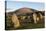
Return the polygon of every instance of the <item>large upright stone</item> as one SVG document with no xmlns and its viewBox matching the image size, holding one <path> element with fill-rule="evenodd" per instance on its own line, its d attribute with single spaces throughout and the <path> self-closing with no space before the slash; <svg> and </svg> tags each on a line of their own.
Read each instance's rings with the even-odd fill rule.
<svg viewBox="0 0 46 31">
<path fill-rule="evenodd" d="M 17 14 L 13 14 L 12 19 L 13 24 L 14 22 L 14 27 L 17 28 L 20 26 L 20 23 L 17 16 L 15 15 Z"/>
</svg>

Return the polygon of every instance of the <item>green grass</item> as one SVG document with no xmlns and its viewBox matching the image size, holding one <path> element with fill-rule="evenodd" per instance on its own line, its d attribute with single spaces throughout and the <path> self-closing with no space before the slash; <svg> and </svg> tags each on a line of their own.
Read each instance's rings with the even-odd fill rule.
<svg viewBox="0 0 46 31">
<path fill-rule="evenodd" d="M 43 28 L 45 27 L 44 23 L 44 19 L 40 21 L 36 24 L 32 23 L 26 24 L 28 25 L 23 25 L 18 28 L 14 28 L 13 25 L 14 25 L 11 21 L 10 17 L 6 17 L 6 24 L 4 24 L 8 26 L 5 27 L 5 30 L 13 30 L 24 29 L 32 29 Z"/>
<path fill-rule="evenodd" d="M 44 24 L 34 24 L 30 23 L 30 24 L 25 25 L 27 26 L 22 26 L 19 28 L 17 29 L 29 29 L 40 28 L 44 28 Z"/>
<path fill-rule="evenodd" d="M 6 28 L 9 30 L 10 29 L 14 30 L 15 29 L 35 29 L 40 28 L 44 28 L 44 24 L 35 24 L 29 23 L 31 24 L 27 24 L 26 26 L 21 26 L 18 28 L 13 28 L 15 27 Z"/>
</svg>

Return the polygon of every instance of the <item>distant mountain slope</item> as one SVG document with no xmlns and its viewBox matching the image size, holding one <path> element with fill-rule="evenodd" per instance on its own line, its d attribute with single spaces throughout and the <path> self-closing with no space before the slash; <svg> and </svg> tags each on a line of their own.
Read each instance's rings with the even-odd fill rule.
<svg viewBox="0 0 46 31">
<path fill-rule="evenodd" d="M 24 7 L 26 8 L 21 8 L 13 12 L 17 14 L 21 14 L 32 13 L 37 11 L 39 11 L 31 8 L 28 8 Z"/>
<path fill-rule="evenodd" d="M 39 11 L 31 8 L 24 7 L 19 9 L 18 9 L 12 12 L 7 12 L 9 13 L 5 12 L 8 14 L 13 14 L 14 13 L 18 15 L 23 14 L 32 13 L 37 12 Z M 40 12 L 42 12 L 41 10 Z"/>
</svg>

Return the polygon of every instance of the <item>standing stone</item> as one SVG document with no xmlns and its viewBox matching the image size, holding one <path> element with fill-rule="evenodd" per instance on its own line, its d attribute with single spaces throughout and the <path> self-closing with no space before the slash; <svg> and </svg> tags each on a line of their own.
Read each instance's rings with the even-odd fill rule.
<svg viewBox="0 0 46 31">
<path fill-rule="evenodd" d="M 13 14 L 12 19 L 13 24 L 14 22 L 14 27 L 16 28 L 20 27 L 20 23 L 16 14 Z"/>
<path fill-rule="evenodd" d="M 33 15 L 33 19 L 35 24 L 37 23 L 37 14 L 35 12 Z"/>
</svg>

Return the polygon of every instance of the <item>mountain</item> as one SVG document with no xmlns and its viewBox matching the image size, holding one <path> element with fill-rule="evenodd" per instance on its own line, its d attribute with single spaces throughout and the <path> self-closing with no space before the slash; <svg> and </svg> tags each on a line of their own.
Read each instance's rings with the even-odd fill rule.
<svg viewBox="0 0 46 31">
<path fill-rule="evenodd" d="M 39 11 L 31 8 L 24 7 L 19 9 L 13 12 L 17 14 L 21 14 L 32 13 L 37 11 Z"/>
<path fill-rule="evenodd" d="M 29 14 L 32 13 L 37 12 L 39 11 L 31 8 L 24 7 L 19 9 L 12 11 L 14 12 L 7 12 L 9 13 L 5 12 L 8 14 L 14 14 L 15 13 L 17 15 Z M 40 10 L 40 12 L 41 12 L 41 11 Z"/>
</svg>

